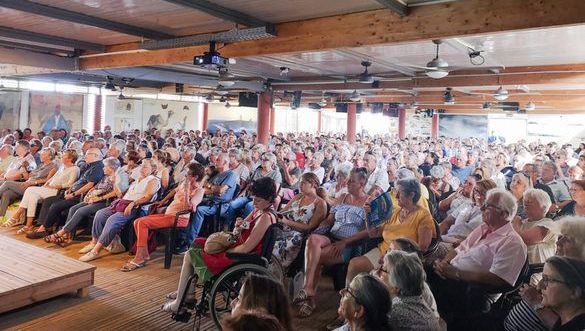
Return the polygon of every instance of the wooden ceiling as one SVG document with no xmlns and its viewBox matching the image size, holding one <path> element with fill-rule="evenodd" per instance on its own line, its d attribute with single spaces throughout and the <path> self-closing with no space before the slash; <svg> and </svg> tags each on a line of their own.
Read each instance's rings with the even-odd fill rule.
<svg viewBox="0 0 585 331">
<path fill-rule="evenodd" d="M 69 77 L 73 80 L 95 83 L 107 75 L 134 78 L 148 86 L 178 83 L 189 85 L 188 91 L 208 92 L 216 88 L 217 72 L 194 67 L 191 63 L 194 56 L 208 50 L 206 45 L 148 51 L 140 49 L 140 41 L 150 39 L 167 39 L 229 30 L 235 27 L 246 28 L 241 22 L 258 21 L 275 26 L 276 37 L 221 45 L 221 55 L 237 59 L 230 69 L 238 81 L 233 90 L 261 88 L 267 80 L 276 92 L 303 90 L 307 101 L 327 93 L 346 94 L 358 89 L 368 101 L 406 102 L 415 96 L 429 105 L 442 104 L 442 91 L 447 87 L 453 87 L 462 105 L 443 107 L 454 111 L 483 102 L 492 97 L 476 93 L 489 93 L 504 84 L 518 101 L 548 104 L 541 110 L 553 108 L 567 112 L 584 111 L 585 77 L 585 2 L 581 0 L 542 0 L 534 3 L 521 0 L 409 0 L 406 7 L 395 0 L 299 0 L 293 1 L 247 0 L 0 0 L 0 53 L 5 66 L 0 66 L 0 75 L 8 76 L 34 73 L 34 63 L 39 63 L 36 78 L 58 80 Z M 424 67 L 435 55 L 435 46 L 430 39 L 441 39 L 440 56 L 454 69 L 445 79 L 431 79 L 424 75 Z M 377 87 L 357 82 L 356 76 L 363 71 L 360 61 L 373 62 L 368 72 L 379 75 Z M 482 65 L 471 64 L 469 54 L 471 50 L 479 51 L 484 60 Z M 68 69 L 72 62 L 78 65 L 80 72 Z M 288 75 L 281 75 L 280 67 L 289 68 Z M 577 92 L 558 96 L 568 90 Z M 58 75 L 53 71 L 70 72 Z M 16 70 L 22 65 L 26 70 Z"/>
</svg>

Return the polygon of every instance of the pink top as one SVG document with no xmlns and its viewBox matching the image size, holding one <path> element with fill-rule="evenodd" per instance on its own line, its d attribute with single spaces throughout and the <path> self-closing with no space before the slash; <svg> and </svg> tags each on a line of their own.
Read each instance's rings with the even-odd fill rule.
<svg viewBox="0 0 585 331">
<path fill-rule="evenodd" d="M 527 256 L 527 248 L 522 239 L 515 231 L 510 223 L 509 223 L 488 234 L 488 226 L 484 223 L 472 231 L 468 236 L 456 249 L 457 255 L 450 263 L 458 269 L 469 271 L 490 272 L 500 277 L 511 285 L 515 283 L 525 263 Z"/>
<path fill-rule="evenodd" d="M 181 211 L 189 209 L 194 211 L 198 204 L 201 200 L 204 194 L 204 188 L 197 188 L 195 184 L 190 185 L 188 180 L 184 179 L 179 185 L 175 194 L 173 200 L 166 210 L 164 215 L 173 215 Z M 190 216 L 187 214 L 179 216 L 182 217 L 187 218 Z"/>
</svg>

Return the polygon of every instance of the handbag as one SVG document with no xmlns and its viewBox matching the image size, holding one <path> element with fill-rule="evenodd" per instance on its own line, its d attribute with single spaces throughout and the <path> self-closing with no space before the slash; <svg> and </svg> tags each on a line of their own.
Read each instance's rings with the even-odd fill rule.
<svg viewBox="0 0 585 331">
<path fill-rule="evenodd" d="M 217 232 L 212 234 L 206 239 L 204 247 L 204 252 L 212 255 L 224 252 L 236 243 L 237 239 L 235 235 L 229 232 Z"/>
<path fill-rule="evenodd" d="M 115 212 L 124 212 L 126 208 L 132 201 L 123 199 L 115 199 L 110 206 L 110 209 Z"/>
</svg>

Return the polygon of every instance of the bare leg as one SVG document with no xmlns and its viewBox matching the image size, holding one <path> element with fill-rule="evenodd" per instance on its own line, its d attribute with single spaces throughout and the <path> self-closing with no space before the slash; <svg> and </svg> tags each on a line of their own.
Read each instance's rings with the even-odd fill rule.
<svg viewBox="0 0 585 331">
<path fill-rule="evenodd" d="M 352 258 L 349 263 L 346 278 L 346 286 L 348 286 L 355 276 L 362 272 L 368 272 L 375 268 L 374 267 L 367 257 L 363 256 L 357 256 L 359 257 Z"/>
<path fill-rule="evenodd" d="M 136 263 L 140 264 L 144 262 L 150 258 L 147 247 L 143 246 L 137 246 L 136 253 L 134 258 L 132 261 Z"/>
<path fill-rule="evenodd" d="M 182 298 L 185 292 L 188 288 L 188 281 L 190 277 L 194 274 L 194 271 L 189 254 L 185 254 L 183 259 L 183 263 L 180 274 L 178 286 L 176 299 L 167 303 L 173 311 L 177 311 L 179 307 Z M 187 297 L 193 296 L 193 291 L 191 291 L 192 287 L 189 287 L 191 293 L 187 293 Z"/>
<path fill-rule="evenodd" d="M 331 244 L 330 239 L 324 236 L 313 234 L 307 239 L 307 243 L 305 253 L 305 283 L 304 287 L 305 291 L 308 296 L 313 296 L 316 288 L 315 284 L 315 280 L 317 272 L 320 271 L 319 264 L 321 257 L 321 253 L 323 248 Z"/>
</svg>

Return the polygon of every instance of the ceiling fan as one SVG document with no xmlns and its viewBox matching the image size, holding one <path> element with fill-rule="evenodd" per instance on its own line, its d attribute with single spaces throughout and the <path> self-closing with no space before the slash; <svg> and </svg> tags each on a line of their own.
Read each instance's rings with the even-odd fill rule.
<svg viewBox="0 0 585 331">
<path fill-rule="evenodd" d="M 348 81 L 352 81 L 367 84 L 377 84 L 378 81 L 386 77 L 381 76 L 384 74 L 377 74 L 375 75 L 370 73 L 368 68 L 373 64 L 369 61 L 365 60 L 360 62 L 362 67 L 363 65 L 364 71 L 357 75 L 353 76 L 348 79 L 345 80 Z"/>
</svg>

